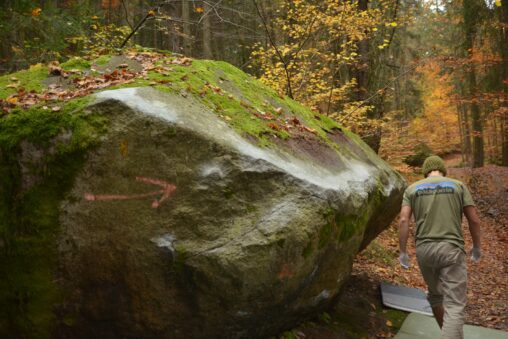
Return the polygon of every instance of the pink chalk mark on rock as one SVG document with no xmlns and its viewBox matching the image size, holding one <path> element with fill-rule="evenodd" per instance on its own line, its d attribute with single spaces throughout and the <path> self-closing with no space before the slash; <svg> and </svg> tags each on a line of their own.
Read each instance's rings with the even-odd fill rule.
<svg viewBox="0 0 508 339">
<path fill-rule="evenodd" d="M 84 196 L 85 200 L 90 201 L 96 201 L 119 200 L 127 200 L 140 199 L 160 195 L 162 196 L 158 199 L 154 200 L 151 205 L 152 208 L 157 208 L 166 200 L 167 200 L 176 189 L 176 186 L 167 182 L 163 180 L 144 177 L 136 177 L 137 181 L 158 186 L 159 186 L 163 189 L 140 194 L 122 195 L 97 195 L 90 193 L 85 193 Z"/>
</svg>

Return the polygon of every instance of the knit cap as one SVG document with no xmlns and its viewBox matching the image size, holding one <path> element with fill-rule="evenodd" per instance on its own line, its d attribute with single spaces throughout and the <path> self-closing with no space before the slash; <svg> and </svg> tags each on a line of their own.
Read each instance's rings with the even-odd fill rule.
<svg viewBox="0 0 508 339">
<path fill-rule="evenodd" d="M 430 156 L 426 158 L 423 164 L 422 169 L 422 173 L 426 178 L 427 174 L 434 170 L 439 170 L 445 177 L 447 172 L 447 171 L 443 160 L 438 156 L 433 155 L 435 156 Z"/>
</svg>

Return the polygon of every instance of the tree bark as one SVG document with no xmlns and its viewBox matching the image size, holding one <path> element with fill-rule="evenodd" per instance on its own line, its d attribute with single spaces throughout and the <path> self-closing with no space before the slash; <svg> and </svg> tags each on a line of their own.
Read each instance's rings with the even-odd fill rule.
<svg viewBox="0 0 508 339">
<path fill-rule="evenodd" d="M 480 109 L 477 102 L 476 97 L 477 86 L 476 81 L 476 74 L 474 64 L 469 65 L 465 65 L 466 84 L 467 88 L 466 92 L 471 102 L 470 106 L 471 118 L 471 124 L 473 137 L 472 152 L 473 167 L 479 167 L 483 166 L 484 160 L 483 137 L 483 129 Z M 471 56 L 474 45 L 474 41 L 476 34 L 476 27 L 478 18 L 478 14 L 480 9 L 476 0 L 463 0 L 464 33 L 465 31 L 464 50 L 467 56 Z"/>
<path fill-rule="evenodd" d="M 484 149 L 483 130 L 483 126 L 480 109 L 474 97 L 476 93 L 476 74 L 475 69 L 472 65 L 468 73 L 468 77 L 469 93 L 471 97 L 472 101 L 470 105 L 472 126 L 473 140 L 473 167 L 482 167 L 484 163 Z"/>
<path fill-rule="evenodd" d="M 183 39 L 182 37 L 183 51 L 184 55 L 189 56 L 193 55 L 192 54 L 191 34 L 190 21 L 190 6 L 189 2 L 184 0 L 183 2 L 182 0 L 182 9 L 183 31 Z"/>
<path fill-rule="evenodd" d="M 501 22 L 505 25 L 501 32 L 501 47 L 503 74 L 503 80 L 508 82 L 508 4 L 503 3 L 500 9 L 501 13 Z M 508 86 L 505 84 L 504 89 L 505 100 L 503 104 L 504 112 L 503 110 L 501 118 L 502 152 L 502 166 L 508 166 L 508 99 Z"/>
<path fill-rule="evenodd" d="M 211 22 L 210 18 L 211 16 L 210 12 L 211 8 L 206 1 L 205 3 L 204 1 L 204 5 L 203 32 L 203 57 L 206 59 L 212 59 L 213 57 L 211 45 L 212 41 Z"/>
</svg>

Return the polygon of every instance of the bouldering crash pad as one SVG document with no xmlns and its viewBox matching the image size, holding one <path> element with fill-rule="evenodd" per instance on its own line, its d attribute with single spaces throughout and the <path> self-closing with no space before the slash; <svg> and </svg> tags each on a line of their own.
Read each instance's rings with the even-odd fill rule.
<svg viewBox="0 0 508 339">
<path fill-rule="evenodd" d="M 428 316 L 416 313 L 411 313 L 404 322 L 400 330 L 394 339 L 414 339 L 418 338 L 423 339 L 428 338 L 430 339 L 439 338 L 440 334 L 440 330 L 436 321 L 433 317 Z M 508 332 L 477 326 L 468 325 L 464 325 L 464 339 L 482 339 L 486 338 L 493 339 L 508 339 Z"/>
<path fill-rule="evenodd" d="M 426 295 L 424 291 L 416 288 L 411 288 L 382 282 L 381 285 L 381 289 L 382 301 L 385 306 L 409 312 L 413 312 L 431 316 L 433 315 L 431 307 L 426 298 Z"/>
</svg>

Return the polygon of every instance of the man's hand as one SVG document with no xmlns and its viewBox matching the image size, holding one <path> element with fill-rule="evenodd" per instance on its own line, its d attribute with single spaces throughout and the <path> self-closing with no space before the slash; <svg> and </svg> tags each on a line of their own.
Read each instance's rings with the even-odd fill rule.
<svg viewBox="0 0 508 339">
<path fill-rule="evenodd" d="M 473 242 L 473 247 L 471 251 L 471 259 L 474 263 L 478 263 L 481 257 L 481 240 L 480 221 L 474 206 L 466 206 L 463 210 L 466 217 L 468 221 L 469 227 Z"/>
<path fill-rule="evenodd" d="M 399 251 L 400 249 L 399 261 L 402 267 L 409 270 L 410 265 L 410 261 L 406 251 L 406 246 L 409 234 L 409 220 L 411 216 L 412 212 L 410 205 L 404 205 L 401 209 L 400 215 L 399 226 Z"/>
<path fill-rule="evenodd" d="M 473 247 L 471 251 L 471 259 L 473 262 L 474 263 L 478 263 L 480 261 L 481 257 L 481 252 L 480 248 L 476 247 Z"/>
<path fill-rule="evenodd" d="M 409 269 L 411 267 L 410 260 L 410 259 L 407 253 L 405 252 L 401 252 L 399 256 L 399 262 L 401 266 L 405 269 Z"/>
</svg>

